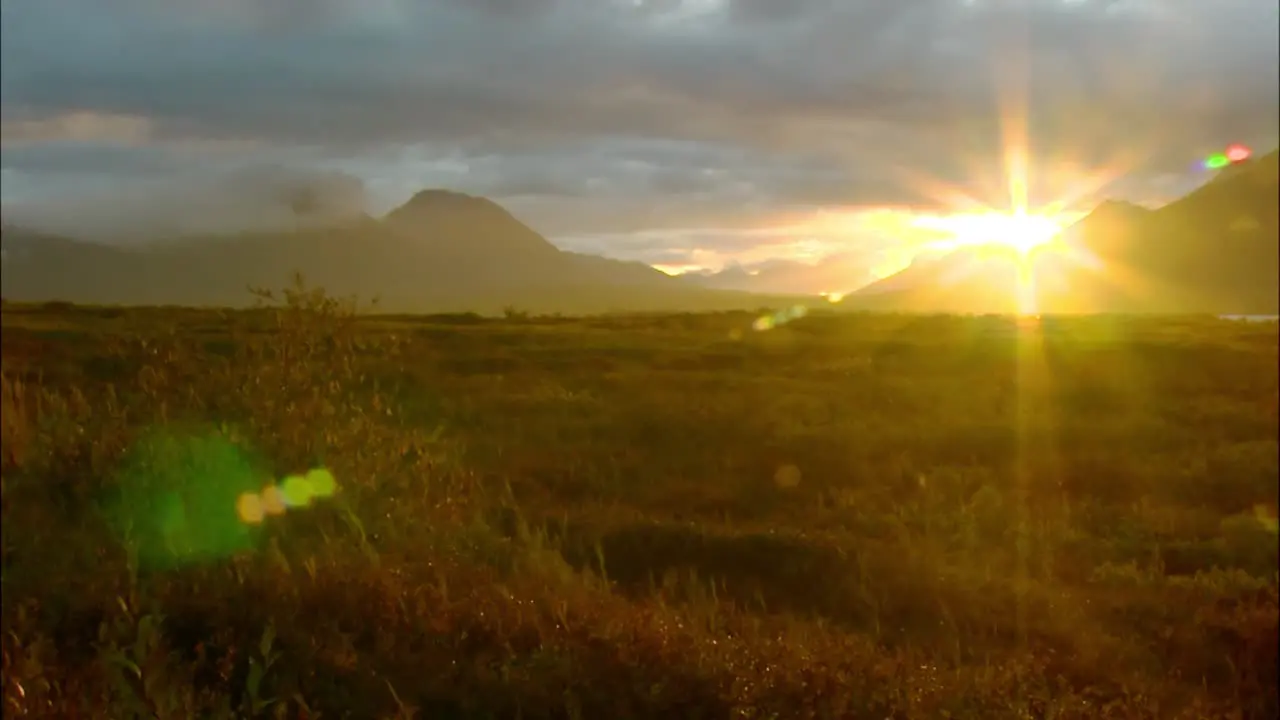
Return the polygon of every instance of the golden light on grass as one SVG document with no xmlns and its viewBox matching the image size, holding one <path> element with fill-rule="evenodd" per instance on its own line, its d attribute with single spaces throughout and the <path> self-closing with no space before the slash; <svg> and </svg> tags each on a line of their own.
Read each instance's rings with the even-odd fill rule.
<svg viewBox="0 0 1280 720">
<path fill-rule="evenodd" d="M 406 345 L 404 367 L 430 367 L 439 394 L 366 392 L 361 373 L 386 371 L 386 357 L 340 345 L 298 367 L 299 386 L 360 403 L 342 407 L 362 423 L 358 434 L 336 424 L 325 459 L 366 483 L 331 519 L 309 529 L 292 523 L 268 530 L 265 466 L 208 444 L 213 482 L 235 503 L 249 543 L 209 545 L 199 525 L 173 539 L 237 559 L 208 563 L 181 581 L 183 597 L 199 599 L 200 618 L 228 646 L 268 650 L 280 638 L 309 638 L 331 626 L 356 633 L 452 639 L 477 626 L 487 630 L 482 642 L 442 650 L 463 672 L 422 701 L 452 707 L 469 703 L 494 674 L 475 658 L 507 652 L 532 633 L 555 633 L 558 653 L 589 660 L 603 651 L 644 663 L 581 663 L 585 685 L 676 689 L 636 701 L 635 715 L 660 715 L 673 706 L 708 715 L 723 711 L 721 680 L 742 678 L 734 706 L 773 713 L 780 694 L 802 711 L 791 715 L 944 717 L 949 708 L 976 708 L 971 716 L 1094 715 L 1105 701 L 1117 718 L 1150 716 L 1152 706 L 1274 718 L 1274 688 L 1255 670 L 1275 660 L 1274 328 L 1144 318 L 1007 319 L 853 314 L 736 353 L 760 362 L 708 365 L 708 333 L 726 326 L 711 316 L 692 333 L 686 324 L 603 317 L 607 333 L 561 324 L 523 330 L 528 340 L 573 350 L 553 367 L 526 367 L 514 383 L 466 383 L 472 368 L 509 355 L 506 331 L 457 345 L 453 365 L 435 364 L 436 341 Z M 174 584 L 155 572 L 123 597 L 115 589 L 123 563 L 102 561 L 121 541 L 47 489 L 84 452 L 84 437 L 119 453 L 151 416 L 150 402 L 169 401 L 179 417 L 208 412 L 204 397 L 242 398 L 281 458 L 316 452 L 310 433 L 317 413 L 241 387 L 277 370 L 275 355 L 247 355 L 224 372 L 199 373 L 216 359 L 202 333 L 172 348 L 201 393 L 119 394 L 129 412 L 98 412 L 78 393 L 113 334 L 154 332 L 155 311 L 128 311 L 123 317 L 67 313 L 60 323 L 92 323 L 80 335 L 60 338 L 71 368 L 1 394 L 4 423 L 85 429 L 61 434 L 15 461 L 5 446 L 5 602 L 38 610 L 71 602 L 92 616 L 172 605 Z M 101 652 L 92 633 L 71 633 L 69 650 L 7 676 L 6 706 L 61 718 L 84 715 L 83 707 L 102 707 L 104 717 L 125 717 L 136 703 L 101 681 L 99 669 L 63 657 Z M 518 478 L 521 497 L 531 497 L 557 545 L 509 541 L 502 526 L 523 516 L 508 494 L 477 492 L 470 479 Z M 337 715 L 353 703 L 395 711 L 387 689 L 320 680 L 298 688 L 313 710 Z M 327 469 L 293 472 L 274 483 L 290 513 L 338 492 Z M 59 613 L 34 612 L 5 628 L 10 647 L 37 647 L 64 630 Z M 538 389 L 548 371 L 565 385 L 587 382 L 601 395 L 572 413 L 549 407 Z M 440 412 L 449 432 L 438 446 L 416 427 L 365 409 L 416 401 L 405 412 Z M 491 715 L 525 702 L 547 716 L 561 708 L 560 698 L 504 687 L 482 696 Z M 158 656 L 146 667 L 177 677 L 216 676 L 221 658 Z M 278 340 L 300 349 L 337 335 L 342 326 L 308 318 Z M 421 654 L 389 646 L 358 658 L 411 678 Z M 186 482 L 189 467 L 156 480 L 153 462 L 136 464 L 160 506 Z M 252 342 L 255 315 L 217 312 L 220 325 L 209 328 L 230 342 Z M 427 447 L 437 468 L 468 483 L 435 491 L 427 461 L 404 463 L 404 447 Z M 189 704 L 189 717 L 212 715 L 240 700 L 212 689 Z M 371 346 L 418 321 L 378 318 L 360 330 Z M 138 624 L 160 648 L 186 642 L 180 623 Z M 529 688 L 563 681 L 559 665 L 527 663 Z M 617 702 L 609 693 L 584 694 L 583 717 L 607 717 Z M 6 338 L 49 318 L 21 310 L 4 312 Z M 601 353 L 634 351 L 634 372 L 596 366 Z M 279 653 L 282 676 L 308 678 L 309 658 Z M 600 571 L 570 568 L 561 548 L 582 548 Z M 885 689 L 867 702 L 840 691 L 851 682 Z M 698 368 L 687 384 L 647 368 Z M 451 453 L 456 446 L 505 448 L 488 456 Z M 78 574 L 84 581 L 49 582 L 50 568 Z M 404 611 L 404 598 L 423 600 L 431 615 Z M 129 651 L 132 625 L 107 640 Z M 246 603 L 272 623 L 243 623 Z M 1061 697 L 1040 693 L 1070 672 Z M 607 478 L 607 485 L 562 482 L 562 478 Z M 206 514 L 189 506 L 188 524 Z"/>
</svg>

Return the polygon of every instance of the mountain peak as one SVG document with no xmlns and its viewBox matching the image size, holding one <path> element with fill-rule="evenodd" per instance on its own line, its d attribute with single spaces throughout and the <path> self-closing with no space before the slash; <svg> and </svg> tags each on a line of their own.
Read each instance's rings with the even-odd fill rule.
<svg viewBox="0 0 1280 720">
<path fill-rule="evenodd" d="M 445 212 L 450 213 L 466 212 L 475 214 L 488 213 L 509 217 L 509 213 L 499 205 L 486 198 L 440 188 L 431 188 L 418 191 L 405 203 L 388 213 L 387 219 L 393 222 L 397 219 L 421 214 Z"/>
<path fill-rule="evenodd" d="M 472 250 L 479 250 L 483 253 L 498 253 L 545 257 L 560 256 L 560 250 L 493 200 L 444 189 L 425 189 L 418 192 L 402 205 L 388 213 L 385 219 L 386 224 L 403 235 L 437 246 L 465 244 Z"/>
</svg>

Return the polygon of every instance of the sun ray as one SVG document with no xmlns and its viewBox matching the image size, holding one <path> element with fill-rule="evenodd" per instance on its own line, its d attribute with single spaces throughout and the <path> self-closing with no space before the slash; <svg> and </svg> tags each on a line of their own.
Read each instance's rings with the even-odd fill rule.
<svg viewBox="0 0 1280 720">
<path fill-rule="evenodd" d="M 996 59 L 996 86 L 997 110 L 1010 210 L 1015 216 L 1027 213 L 1027 173 L 1028 153 L 1026 114 L 1028 105 L 1029 29 L 1024 26 L 1009 34 L 1011 52 L 1005 57 Z M 1017 450 L 1015 459 L 1016 517 L 1015 551 L 1016 567 L 1014 582 L 1016 596 L 1015 621 L 1019 643 L 1025 643 L 1028 624 L 1026 604 L 1021 601 L 1023 588 L 1029 583 L 1027 541 L 1030 531 L 1028 500 L 1030 476 L 1029 461 L 1032 406 L 1031 392 L 1037 353 L 1033 338 L 1024 331 L 1025 325 L 1021 323 L 1016 337 L 1015 376 Z M 1018 265 L 1016 285 L 1018 308 L 1023 317 L 1028 317 L 1026 298 L 1032 287 L 1025 257 Z"/>
</svg>

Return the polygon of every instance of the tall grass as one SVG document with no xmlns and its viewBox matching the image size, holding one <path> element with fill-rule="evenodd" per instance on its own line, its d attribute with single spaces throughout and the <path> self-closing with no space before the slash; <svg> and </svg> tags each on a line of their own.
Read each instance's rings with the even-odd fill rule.
<svg viewBox="0 0 1280 720">
<path fill-rule="evenodd" d="M 1246 337 L 1213 361 L 1244 363 L 1222 379 L 1202 378 L 1181 397 L 1149 393 L 1162 406 L 1107 423 L 1047 394 L 1036 400 L 1057 413 L 1056 450 L 1014 472 L 999 398 L 1008 362 L 1000 353 L 904 326 L 869 351 L 836 323 L 889 321 L 812 319 L 751 345 L 726 343 L 728 316 L 581 322 L 529 318 L 465 325 L 369 316 L 300 282 L 246 312 L 128 311 L 118 318 L 82 318 L 75 309 L 5 310 L 6 342 L 0 377 L 4 711 L 7 717 L 289 718 L 1263 718 L 1276 714 L 1277 575 L 1274 533 L 1250 509 L 1274 501 L 1265 444 L 1276 418 L 1245 398 L 1275 391 L 1268 346 Z M 269 519 L 255 546 L 215 561 L 149 568 L 104 512 L 125 482 L 119 470 L 155 434 L 199 433 L 255 452 L 275 478 L 323 465 L 339 480 L 335 498 Z M 1089 361 L 1078 343 L 1057 380 L 1118 385 L 1134 368 Z M 1210 413 L 1220 425 L 1197 446 L 1175 442 Z M 1202 499 L 1205 479 L 1225 470 L 1224 497 Z M 40 323 L 54 316 L 69 327 L 49 343 Z M 1109 469 L 1109 478 L 1069 476 L 1075 468 Z"/>
</svg>

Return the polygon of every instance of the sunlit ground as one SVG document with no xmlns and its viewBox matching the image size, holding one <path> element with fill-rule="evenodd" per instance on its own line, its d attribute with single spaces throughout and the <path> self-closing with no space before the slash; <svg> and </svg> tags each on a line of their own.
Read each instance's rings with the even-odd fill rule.
<svg viewBox="0 0 1280 720">
<path fill-rule="evenodd" d="M 452 317 L 319 318 L 265 333 L 261 313 L 132 308 L 119 317 L 88 308 L 5 307 L 0 426 L 4 433 L 4 652 L 6 716 L 135 717 L 147 701 L 183 717 L 256 717 L 255 703 L 279 697 L 288 717 L 338 716 L 359 707 L 370 717 L 406 717 L 398 703 L 428 709 L 418 717 L 562 717 L 570 690 L 578 717 L 1215 718 L 1275 717 L 1276 339 L 1274 325 L 1165 318 L 954 317 L 783 312 L 755 324 L 749 313 L 598 318 L 505 318 L 458 326 Z M 183 441 L 165 417 L 227 422 Z M 52 351 L 63 361 L 26 372 Z M 169 325 L 207 331 L 161 335 Z M 331 341 L 338 354 L 309 354 Z"/>
<path fill-rule="evenodd" d="M 1011 294 L 1018 316 L 1013 326 L 1011 394 L 1012 474 L 1006 521 L 1017 538 L 1006 580 L 1016 589 L 1012 620 L 1018 645 L 1029 648 L 1031 630 L 1040 619 L 1023 596 L 1037 572 L 1037 558 L 1025 539 L 1035 535 L 1038 521 L 1032 498 L 1068 481 L 1061 473 L 1074 459 L 1064 456 L 1062 444 L 1071 433 L 1064 416 L 1065 383 L 1047 346 L 1049 335 L 1041 317 L 1038 297 L 1044 283 L 1060 296 L 1071 297 L 1070 270 L 1081 267 L 1105 276 L 1108 271 L 1083 249 L 1064 242 L 1063 231 L 1083 217 L 1082 198 L 1096 198 L 1100 189 L 1123 174 L 1131 159 L 1073 179 L 1071 194 L 1041 207 L 1029 206 L 1033 163 L 1045 168 L 1053 163 L 1031 162 L 1024 107 L 1017 92 L 1007 94 L 1001 112 L 1003 136 L 1002 170 L 1004 189 L 990 195 L 1006 197 L 1003 207 L 992 207 L 974 198 L 973 190 L 920 177 L 919 188 L 935 195 L 940 206 L 954 208 L 953 212 L 909 213 L 891 211 L 828 214 L 815 224 L 827 230 L 843 229 L 852 237 L 869 231 L 891 239 L 872 275 L 883 279 L 903 270 L 924 254 L 938 259 L 962 251 L 948 277 L 930 277 L 926 283 L 956 285 L 967 278 L 1012 286 L 989 288 Z M 1116 396 L 1134 404 L 1150 400 L 1143 388 L 1148 378 L 1133 376 L 1128 387 L 1115 389 Z M 766 332 L 786 323 L 787 319 L 761 318 L 753 329 Z M 824 289 L 822 296 L 837 304 L 848 294 L 842 289 Z M 1135 361 L 1121 352 L 1113 359 L 1114 369 L 1130 367 Z M 1014 272 L 989 272 L 995 265 Z M 1122 283 L 1131 281 L 1116 275 L 1110 281 Z"/>
</svg>

